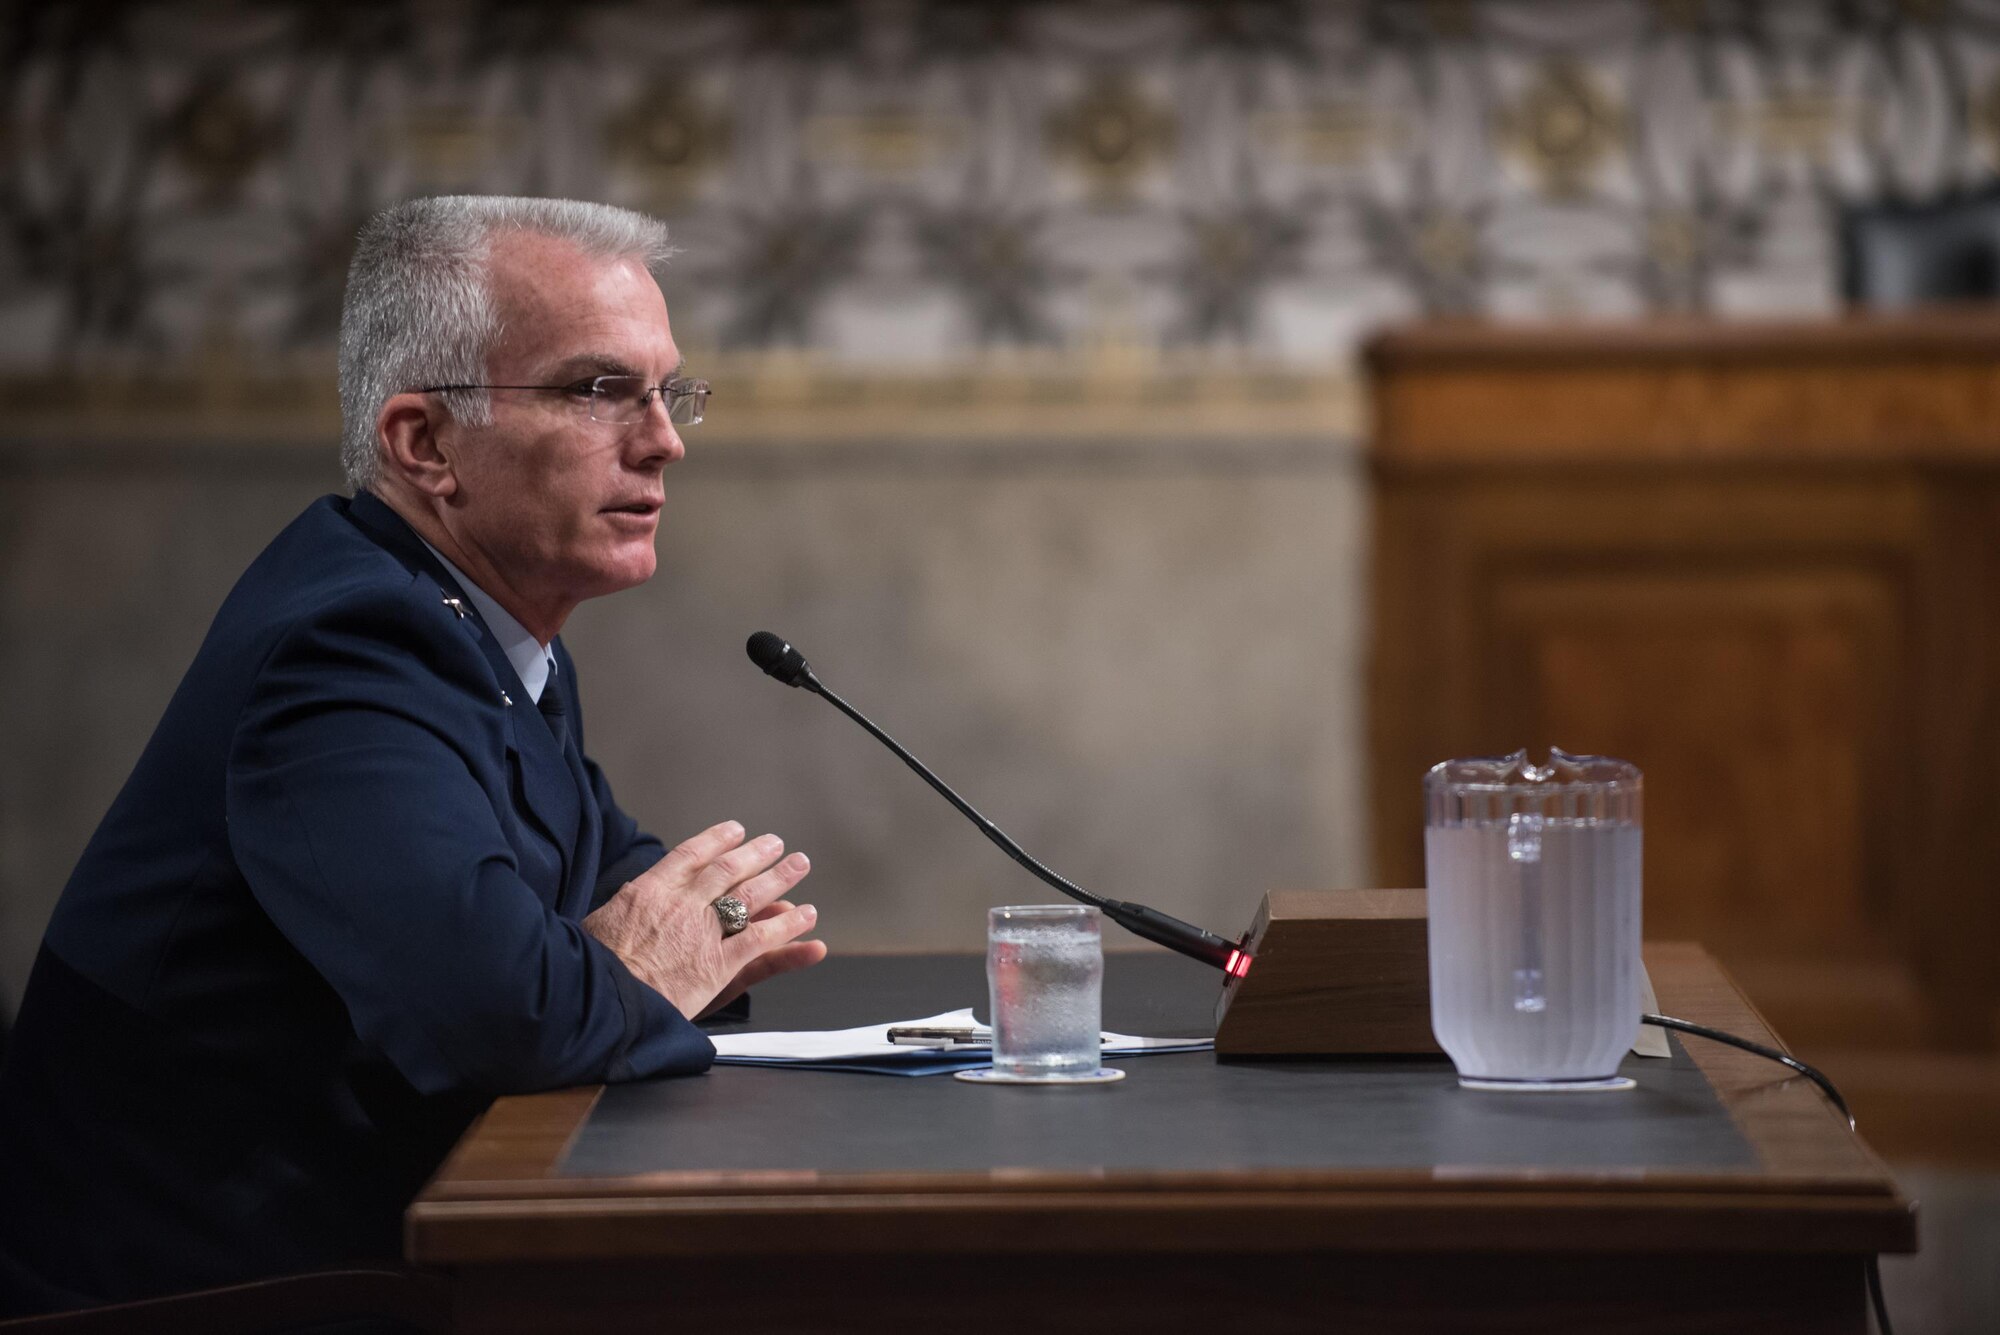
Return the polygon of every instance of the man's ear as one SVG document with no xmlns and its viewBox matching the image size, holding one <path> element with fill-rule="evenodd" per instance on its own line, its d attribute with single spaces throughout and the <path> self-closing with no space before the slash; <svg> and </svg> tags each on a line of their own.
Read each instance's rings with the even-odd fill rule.
<svg viewBox="0 0 2000 1335">
<path fill-rule="evenodd" d="M 400 393 L 386 400 L 377 417 L 377 438 L 384 470 L 424 495 L 439 499 L 450 498 L 458 488 L 453 463 L 440 443 L 439 431 L 451 422 L 424 394 Z"/>
</svg>

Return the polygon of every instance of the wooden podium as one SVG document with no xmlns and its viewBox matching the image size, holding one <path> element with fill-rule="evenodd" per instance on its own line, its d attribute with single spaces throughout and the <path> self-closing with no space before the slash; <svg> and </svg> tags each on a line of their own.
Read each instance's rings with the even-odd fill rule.
<svg viewBox="0 0 2000 1335">
<path fill-rule="evenodd" d="M 1230 977 L 1217 1004 L 1216 1052 L 1219 1058 L 1368 1054 L 1434 1054 L 1440 1052 L 1430 1027 L 1426 901 L 1423 889 L 1353 889 L 1324 891 L 1276 891 L 1265 895 L 1245 944 L 1254 960 L 1242 977 Z"/>
</svg>

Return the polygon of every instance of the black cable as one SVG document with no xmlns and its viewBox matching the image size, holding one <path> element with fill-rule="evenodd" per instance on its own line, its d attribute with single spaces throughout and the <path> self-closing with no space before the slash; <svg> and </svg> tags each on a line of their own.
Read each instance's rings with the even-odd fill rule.
<svg viewBox="0 0 2000 1335">
<path fill-rule="evenodd" d="M 1756 1043 L 1731 1034 L 1672 1017 L 1644 1013 L 1642 1022 L 1703 1037 L 1729 1045 L 1782 1064 L 1805 1076 L 1816 1084 L 1846 1119 L 1850 1130 L 1856 1130 L 1855 1119 L 1844 1100 L 1830 1080 L 1820 1071 L 1780 1050 Z"/>
<path fill-rule="evenodd" d="M 1846 1119 L 1850 1131 L 1856 1131 L 1856 1121 L 1846 1102 L 1832 1082 L 1822 1072 L 1782 1051 L 1732 1034 L 1676 1018 L 1654 1014 L 1642 1014 L 1642 1022 L 1720 1042 L 1779 1063 L 1803 1075 L 1814 1083 Z M 1882 1289 L 1878 1258 L 1871 1253 L 1865 1260 L 1866 1284 L 1880 1335 L 1894 1335 Z"/>
<path fill-rule="evenodd" d="M 1871 1254 L 1866 1257 L 1866 1278 L 1878 1328 L 1883 1335 L 1893 1335 L 1893 1328 L 1890 1322 L 1880 1276 L 1877 1255 Z"/>
</svg>

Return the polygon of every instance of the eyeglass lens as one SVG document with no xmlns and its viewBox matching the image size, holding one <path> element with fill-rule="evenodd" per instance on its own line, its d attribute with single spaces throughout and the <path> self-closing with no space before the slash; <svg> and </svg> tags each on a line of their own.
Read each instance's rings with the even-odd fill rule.
<svg viewBox="0 0 2000 1335">
<path fill-rule="evenodd" d="M 680 425 L 698 425 L 703 419 L 710 388 L 705 380 L 678 379 L 656 387 L 641 377 L 607 376 L 593 381 L 589 412 L 594 420 L 616 425 L 640 420 L 645 414 L 650 399 L 656 390 L 666 398 L 669 420 Z"/>
</svg>

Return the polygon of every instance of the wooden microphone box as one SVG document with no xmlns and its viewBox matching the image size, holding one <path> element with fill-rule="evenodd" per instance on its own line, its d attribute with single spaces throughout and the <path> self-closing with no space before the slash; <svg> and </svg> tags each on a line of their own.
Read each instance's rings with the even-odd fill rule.
<svg viewBox="0 0 2000 1335">
<path fill-rule="evenodd" d="M 1439 1054 L 1430 1026 L 1426 897 L 1423 889 L 1351 889 L 1324 891 L 1273 891 L 1265 896 L 1245 944 L 1252 961 L 1243 976 L 1229 978 L 1217 1005 L 1216 1051 L 1219 1058 L 1371 1054 Z"/>
</svg>

